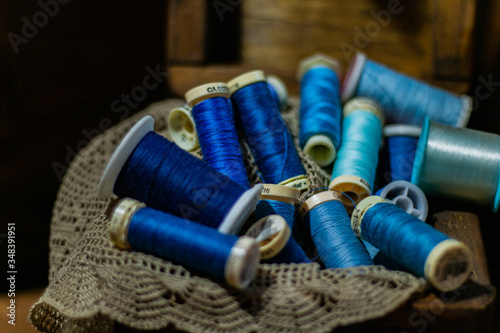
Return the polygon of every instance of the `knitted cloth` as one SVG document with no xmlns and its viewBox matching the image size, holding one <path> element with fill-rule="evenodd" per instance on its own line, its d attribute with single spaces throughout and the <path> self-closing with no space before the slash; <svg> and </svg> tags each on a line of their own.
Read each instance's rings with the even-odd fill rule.
<svg viewBox="0 0 500 333">
<path fill-rule="evenodd" d="M 360 267 L 349 269 L 320 269 L 319 264 L 260 264 L 256 277 L 246 290 L 236 291 L 219 282 L 195 274 L 181 266 L 141 252 L 121 251 L 113 247 L 109 239 L 109 213 L 118 200 L 115 196 L 101 201 L 97 195 L 97 187 L 101 176 L 113 152 L 129 129 L 143 116 L 150 115 L 155 118 L 155 131 L 169 138 L 167 120 L 169 111 L 183 103 L 176 99 L 159 102 L 96 137 L 75 158 L 64 177 L 54 207 L 51 223 L 49 284 L 41 298 L 32 308 L 29 319 L 36 328 L 44 332 L 113 332 L 116 322 L 135 329 L 156 330 L 167 327 L 190 332 L 328 332 L 340 325 L 356 323 L 383 316 L 404 303 L 413 294 L 422 290 L 424 282 L 407 273 L 387 270 L 381 266 Z M 327 186 L 329 179 L 328 175 L 299 150 L 311 184 L 310 189 Z M 291 99 L 291 108 L 282 115 L 296 141 L 298 134 L 298 99 Z M 250 182 L 255 183 L 260 180 L 248 147 L 242 140 Z M 192 153 L 201 158 L 200 150 Z"/>
</svg>

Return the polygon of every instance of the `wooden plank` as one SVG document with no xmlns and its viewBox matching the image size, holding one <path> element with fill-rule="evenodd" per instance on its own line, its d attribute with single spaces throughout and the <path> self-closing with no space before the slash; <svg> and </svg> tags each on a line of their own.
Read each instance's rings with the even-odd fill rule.
<svg viewBox="0 0 500 333">
<path fill-rule="evenodd" d="M 169 0 L 167 10 L 167 60 L 171 63 L 179 63 L 198 64 L 203 62 L 205 58 L 206 22 L 207 2 L 203 0 Z"/>
<path fill-rule="evenodd" d="M 433 41 L 433 77 L 437 79 L 460 80 L 469 80 L 473 69 L 473 39 L 475 23 L 476 9 L 477 0 L 433 0 L 433 24 L 434 28 Z"/>
</svg>

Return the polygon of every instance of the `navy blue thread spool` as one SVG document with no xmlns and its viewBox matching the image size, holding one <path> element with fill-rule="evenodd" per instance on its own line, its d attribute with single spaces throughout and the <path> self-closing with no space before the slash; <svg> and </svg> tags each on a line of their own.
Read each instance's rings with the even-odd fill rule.
<svg viewBox="0 0 500 333">
<path fill-rule="evenodd" d="M 258 201 L 263 186 L 258 184 L 247 190 L 199 159 L 186 152 L 170 141 L 153 132 L 154 120 L 151 116 L 145 116 L 125 136 L 110 159 L 101 179 L 98 190 L 100 199 L 106 199 L 114 193 L 120 197 L 131 197 L 144 202 L 152 208 L 168 212 L 207 225 L 215 227 L 222 233 L 237 233 L 242 225 L 253 211 Z M 171 183 L 157 183 L 153 181 L 164 168 L 171 168 L 170 172 L 165 175 Z M 155 147 L 147 147 L 146 158 L 135 155 L 143 148 L 144 140 L 153 140 Z M 214 221 L 221 224 L 214 226 Z M 148 193 L 154 190 L 154 194 Z"/>
<path fill-rule="evenodd" d="M 326 268 L 345 268 L 366 265 L 374 265 L 366 249 L 361 242 L 352 231 L 349 217 L 345 208 L 341 200 L 341 195 L 335 191 L 323 191 L 312 196 L 302 203 L 299 209 L 299 213 L 302 218 L 302 223 L 309 225 L 311 232 L 311 236 L 319 255 L 323 262 Z"/>
<path fill-rule="evenodd" d="M 170 135 L 172 139 L 178 146 L 187 151 L 193 151 L 199 147 L 198 135 L 196 130 L 196 126 L 194 120 L 192 116 L 192 109 L 186 105 L 185 106 L 177 107 L 170 111 L 168 119 L 168 126 Z"/>
<path fill-rule="evenodd" d="M 265 76 L 262 71 L 257 70 L 243 74 L 229 81 L 228 86 L 232 94 L 231 98 L 242 124 L 245 137 L 258 167 L 262 175 L 264 182 L 295 187 L 301 189 L 306 189 L 310 184 L 288 128 L 284 122 L 267 86 Z"/>
<path fill-rule="evenodd" d="M 478 204 L 490 206 L 493 212 L 497 211 L 500 205 L 500 135 L 464 128 L 456 128 L 431 122 L 426 118 L 419 140 L 412 173 L 412 183 L 418 186 L 424 193 L 453 198 Z"/>
<path fill-rule="evenodd" d="M 359 202 L 351 217 L 351 225 L 354 232 L 360 238 L 369 242 L 390 258 L 403 265 L 419 276 L 424 277 L 435 287 L 443 292 L 455 289 L 464 283 L 469 277 L 471 270 L 471 253 L 469 248 L 459 241 L 452 239 L 419 220 L 415 217 L 408 214 L 395 205 L 378 196 L 370 196 Z"/>
<path fill-rule="evenodd" d="M 358 52 L 352 62 L 343 83 L 341 98 L 343 102 L 355 96 L 363 96 L 371 98 L 380 103 L 389 122 L 419 125 L 423 123 L 425 116 L 436 122 L 453 126 L 462 127 L 466 126 L 469 119 L 473 104 L 471 98 L 465 95 L 459 96 L 405 75 L 368 59 L 365 54 Z"/>
<path fill-rule="evenodd" d="M 271 184 L 262 184 L 263 188 L 261 196 L 256 208 L 255 215 L 256 220 L 259 220 L 268 215 L 279 215 L 283 217 L 292 231 L 294 230 L 295 208 L 295 204 L 299 202 L 300 190 L 287 186 Z"/>
<path fill-rule="evenodd" d="M 229 90 L 226 84 L 221 82 L 212 82 L 196 87 L 186 92 L 185 96 L 187 103 L 192 109 L 192 115 L 195 122 L 202 153 L 205 162 L 246 188 L 250 187 L 246 169 L 234 121 L 234 114 L 230 99 L 230 95 Z"/>
<path fill-rule="evenodd" d="M 261 261 L 264 263 L 306 263 L 310 261 L 302 249 L 297 243 L 292 236 L 291 230 L 287 223 L 281 215 L 269 215 L 259 220 L 251 226 L 245 234 L 246 235 L 256 239 L 260 244 Z"/>
<path fill-rule="evenodd" d="M 343 111 L 344 117 L 343 122 L 342 145 L 337 155 L 337 159 L 333 168 L 332 177 L 329 187 L 346 195 L 341 198 L 349 214 L 353 209 L 355 204 L 372 193 L 378 160 L 378 156 L 382 138 L 382 126 L 384 119 L 382 111 L 379 105 L 375 102 L 366 98 L 357 97 L 345 104 Z"/>
<path fill-rule="evenodd" d="M 387 139 L 390 164 L 391 176 L 392 181 L 397 181 L 402 180 L 407 181 L 411 181 L 411 177 L 418 139 L 420 135 L 421 129 L 420 127 L 416 126 L 400 124 L 391 124 L 384 127 L 384 135 Z"/>
<path fill-rule="evenodd" d="M 123 250 L 133 249 L 152 254 L 166 260 L 170 260 L 209 275 L 216 278 L 223 279 L 230 285 L 239 289 L 243 289 L 247 287 L 255 275 L 260 256 L 258 243 L 250 237 L 221 234 L 214 229 L 165 213 L 146 207 L 143 203 L 126 197 L 119 202 L 112 213 L 110 225 L 110 238 L 116 247 Z"/>
<path fill-rule="evenodd" d="M 288 105 L 288 92 L 286 86 L 282 80 L 278 77 L 274 75 L 267 75 L 266 78 L 267 83 L 271 92 L 271 95 L 278 105 L 279 109 L 283 111 L 283 110 L 287 109 Z"/>
<path fill-rule="evenodd" d="M 323 167 L 331 164 L 334 160 L 341 141 L 341 127 L 342 111 L 340 99 L 340 79 L 341 69 L 340 65 L 336 59 L 320 54 L 316 54 L 302 60 L 299 65 L 297 75 L 301 87 L 300 118 L 300 145 L 304 152 L 310 156 L 318 165 Z"/>
</svg>

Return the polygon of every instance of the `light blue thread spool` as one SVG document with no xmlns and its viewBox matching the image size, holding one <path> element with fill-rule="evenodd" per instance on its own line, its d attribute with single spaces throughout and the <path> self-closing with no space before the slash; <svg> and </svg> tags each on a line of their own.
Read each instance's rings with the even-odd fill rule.
<svg viewBox="0 0 500 333">
<path fill-rule="evenodd" d="M 230 285 L 236 288 L 242 289 L 247 287 L 255 275 L 260 256 L 259 249 L 257 242 L 249 237 L 222 234 L 211 228 L 165 213 L 147 207 L 142 203 L 133 199 L 125 198 L 120 201 L 113 211 L 110 226 L 110 236 L 115 246 L 121 249 L 133 249 L 146 252 L 167 260 L 171 260 L 177 263 L 219 279 L 224 279 Z"/>
<path fill-rule="evenodd" d="M 185 95 L 186 100 L 189 106 L 193 108 L 192 113 L 196 126 L 204 161 L 222 173 L 228 176 L 236 182 L 246 188 L 250 187 L 245 165 L 234 120 L 234 114 L 230 99 L 229 89 L 225 83 L 219 82 L 213 82 L 196 87 L 188 91 Z"/>
<path fill-rule="evenodd" d="M 340 100 L 340 87 L 339 78 L 341 69 L 339 64 L 336 59 L 321 54 L 317 54 L 304 59 L 299 64 L 297 76 L 301 84 L 300 125 L 300 134 L 299 139 L 300 145 L 304 152 L 310 156 L 319 166 L 326 166 L 331 164 L 334 160 L 341 141 L 341 126 L 342 110 Z"/>
<path fill-rule="evenodd" d="M 302 249 L 297 243 L 292 236 L 291 230 L 287 223 L 281 215 L 269 215 L 254 223 L 245 234 L 246 235 L 256 239 L 260 244 L 261 261 L 264 263 L 306 263 L 310 261 Z"/>
<path fill-rule="evenodd" d="M 99 197 L 104 200 L 115 194 L 121 197 L 131 197 L 147 203 L 150 207 L 171 213 L 207 225 L 218 228 L 221 233 L 236 233 L 255 208 L 262 190 L 262 185 L 258 184 L 247 190 L 227 177 L 190 154 L 186 152 L 173 143 L 153 131 L 154 125 L 154 119 L 150 116 L 146 116 L 134 125 L 123 139 L 113 154 L 102 176 L 98 189 Z"/>
<path fill-rule="evenodd" d="M 294 230 L 295 208 L 295 204 L 299 202 L 300 190 L 287 186 L 271 184 L 262 184 L 263 188 L 260 200 L 256 208 L 255 215 L 255 219 L 259 220 L 269 215 L 279 215 L 283 217 L 292 231 Z"/>
<path fill-rule="evenodd" d="M 357 239 L 351 228 L 350 219 L 338 193 L 333 191 L 324 191 L 312 196 L 302 203 L 299 211 L 302 218 L 302 222 L 310 228 L 311 237 L 320 257 L 326 268 L 346 268 L 365 265 L 374 265 L 366 249 L 358 238 Z"/>
<path fill-rule="evenodd" d="M 433 286 L 442 291 L 447 291 L 455 289 L 464 283 L 469 277 L 471 270 L 471 254 L 470 249 L 458 241 L 450 238 L 414 217 L 408 214 L 395 205 L 377 196 L 370 196 L 359 202 L 351 218 L 352 229 L 358 237 L 369 242 L 390 258 L 405 266 L 418 276 L 425 277 Z"/>
<path fill-rule="evenodd" d="M 424 193 L 453 198 L 491 207 L 493 212 L 497 212 L 500 204 L 500 135 L 464 128 L 455 128 L 431 122 L 427 119 L 422 128 L 422 133 L 419 140 L 412 175 L 412 182 L 420 188 Z"/>
<path fill-rule="evenodd" d="M 364 96 L 374 99 L 382 106 L 388 122 L 422 125 L 425 116 L 436 122 L 453 126 L 463 127 L 467 125 L 472 108 L 472 101 L 470 97 L 465 95 L 459 96 L 410 77 L 370 60 L 362 53 L 357 53 L 350 66 L 342 87 L 342 101 L 346 101 L 355 96 Z"/>
<path fill-rule="evenodd" d="M 258 70 L 243 74 L 229 81 L 228 85 L 232 94 L 231 99 L 241 122 L 246 139 L 256 163 L 261 173 L 264 182 L 289 186 L 305 190 L 309 184 L 305 170 L 294 144 L 293 139 L 272 97 L 266 82 L 264 73 Z"/>
<path fill-rule="evenodd" d="M 392 124 L 384 127 L 384 135 L 387 139 L 391 174 L 391 181 L 397 181 L 402 180 L 407 181 L 411 181 L 411 177 L 416 149 L 421 130 L 421 127 L 401 124 Z"/>
<path fill-rule="evenodd" d="M 381 143 L 383 118 L 382 112 L 378 104 L 369 99 L 357 97 L 353 99 L 344 105 L 344 114 L 342 140 L 342 145 L 338 152 L 336 161 L 334 165 L 331 180 L 329 187 L 346 195 L 341 198 L 349 214 L 352 210 L 354 205 L 365 197 L 370 195 L 374 184 L 374 180 L 378 161 L 378 156 Z"/>
</svg>

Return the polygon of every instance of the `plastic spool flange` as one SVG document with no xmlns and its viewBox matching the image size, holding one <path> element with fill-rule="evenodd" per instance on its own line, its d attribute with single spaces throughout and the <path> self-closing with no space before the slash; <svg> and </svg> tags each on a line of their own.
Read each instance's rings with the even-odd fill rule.
<svg viewBox="0 0 500 333">
<path fill-rule="evenodd" d="M 425 195 L 418 186 L 407 181 L 401 180 L 399 181 L 392 182 L 385 186 L 379 194 L 379 196 L 393 203 L 408 213 L 425 222 L 428 212 L 428 203 Z"/>
<path fill-rule="evenodd" d="M 195 123 L 193 118 L 191 114 L 191 109 L 184 107 L 179 107 L 172 110 L 169 115 L 168 120 L 169 133 L 172 139 L 178 146 L 187 151 L 192 151 L 199 147 L 198 137 Z"/>
</svg>

